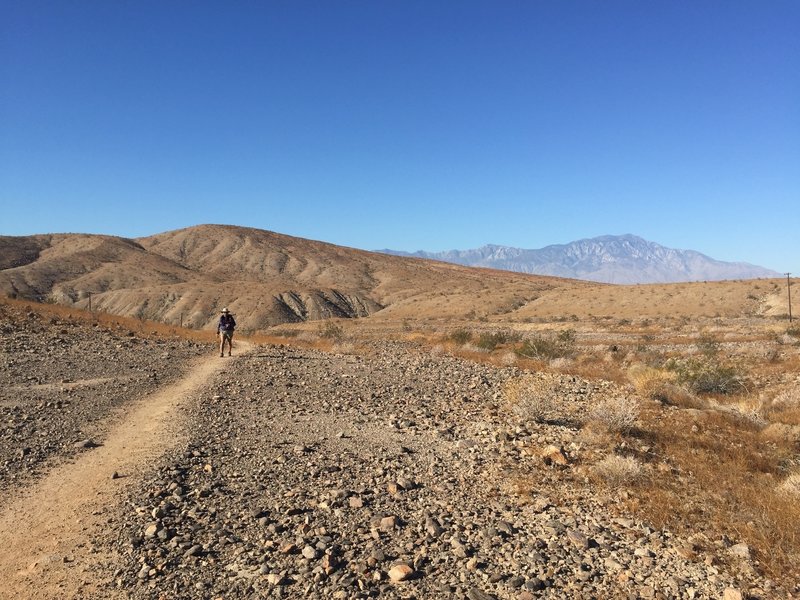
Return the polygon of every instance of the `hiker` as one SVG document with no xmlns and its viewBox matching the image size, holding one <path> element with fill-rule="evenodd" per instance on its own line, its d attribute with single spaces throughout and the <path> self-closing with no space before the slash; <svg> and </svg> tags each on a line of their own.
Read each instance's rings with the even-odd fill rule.
<svg viewBox="0 0 800 600">
<path fill-rule="evenodd" d="M 233 334 L 236 326 L 236 323 L 228 308 L 222 308 L 217 330 L 220 337 L 220 357 L 224 356 L 225 341 L 228 341 L 228 356 L 231 356 Z"/>
</svg>

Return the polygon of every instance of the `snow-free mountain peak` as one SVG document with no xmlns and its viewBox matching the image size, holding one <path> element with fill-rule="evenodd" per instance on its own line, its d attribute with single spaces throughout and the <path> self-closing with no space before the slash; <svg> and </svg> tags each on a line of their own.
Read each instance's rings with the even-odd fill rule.
<svg viewBox="0 0 800 600">
<path fill-rule="evenodd" d="M 475 249 L 432 252 L 419 251 L 412 253 L 385 250 L 386 253 L 426 258 L 470 266 L 476 266 L 534 274 L 574 278 L 607 283 L 631 284 L 636 283 L 660 283 L 777 277 L 780 273 L 744 262 L 728 262 L 716 260 L 697 251 L 673 249 L 631 234 L 620 235 L 607 235 L 536 249 L 526 249 L 490 244 Z"/>
</svg>

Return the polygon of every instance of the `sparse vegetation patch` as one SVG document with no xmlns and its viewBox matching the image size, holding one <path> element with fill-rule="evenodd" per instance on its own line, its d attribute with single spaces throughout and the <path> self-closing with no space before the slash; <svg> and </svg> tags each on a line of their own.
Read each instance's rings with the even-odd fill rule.
<svg viewBox="0 0 800 600">
<path fill-rule="evenodd" d="M 639 403 L 636 399 L 620 396 L 605 399 L 594 406 L 590 411 L 586 419 L 586 423 L 598 423 L 602 425 L 611 432 L 620 433 L 627 433 L 636 425 L 639 414 Z"/>
<path fill-rule="evenodd" d="M 505 389 L 505 396 L 515 414 L 524 422 L 543 423 L 556 420 L 561 414 L 557 392 L 550 387 L 540 385 L 530 377 L 521 377 L 509 381 Z"/>
<path fill-rule="evenodd" d="M 575 352 L 575 334 L 574 330 L 566 330 L 561 332 L 554 337 L 548 337 L 537 335 L 526 338 L 516 350 L 517 354 L 522 357 L 540 360 L 549 360 L 559 358 L 567 358 L 573 356 Z"/>
<path fill-rule="evenodd" d="M 326 321 L 320 324 L 318 331 L 320 337 L 337 341 L 342 341 L 345 335 L 341 326 L 331 321 Z"/>
<path fill-rule="evenodd" d="M 693 392 L 703 394 L 720 394 L 727 395 L 741 393 L 746 393 L 748 389 L 746 377 L 736 367 L 724 364 L 713 359 L 691 357 L 691 358 L 669 359 L 664 366 L 675 374 L 677 382 L 684 385 Z"/>
<path fill-rule="evenodd" d="M 463 345 L 471 341 L 472 337 L 472 333 L 466 329 L 457 329 L 449 334 L 448 339 L 454 343 L 458 345 Z"/>
<path fill-rule="evenodd" d="M 622 456 L 613 454 L 606 457 L 591 467 L 591 474 L 595 480 L 601 482 L 610 487 L 615 488 L 634 484 L 641 481 L 643 477 L 644 471 L 642 464 L 635 458 L 628 456 Z"/>
</svg>

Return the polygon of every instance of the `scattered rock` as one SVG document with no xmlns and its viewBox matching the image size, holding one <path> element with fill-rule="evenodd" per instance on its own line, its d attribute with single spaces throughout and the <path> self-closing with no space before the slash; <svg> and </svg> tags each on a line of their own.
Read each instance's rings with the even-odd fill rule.
<svg viewBox="0 0 800 600">
<path fill-rule="evenodd" d="M 400 582 L 405 581 L 413 575 L 414 571 L 412 567 L 405 563 L 401 563 L 394 566 L 388 571 L 388 575 L 391 581 L 396 582 Z"/>
</svg>

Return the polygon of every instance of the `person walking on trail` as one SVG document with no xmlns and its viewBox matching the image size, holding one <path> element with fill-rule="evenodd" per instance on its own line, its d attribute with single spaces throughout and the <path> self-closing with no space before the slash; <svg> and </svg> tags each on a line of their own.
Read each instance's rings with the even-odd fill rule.
<svg viewBox="0 0 800 600">
<path fill-rule="evenodd" d="M 220 338 L 220 357 L 224 356 L 225 344 L 227 340 L 228 348 L 228 356 L 231 356 L 232 346 L 232 340 L 236 324 L 234 319 L 228 308 L 222 308 L 221 315 L 218 324 L 218 334 Z"/>
</svg>

